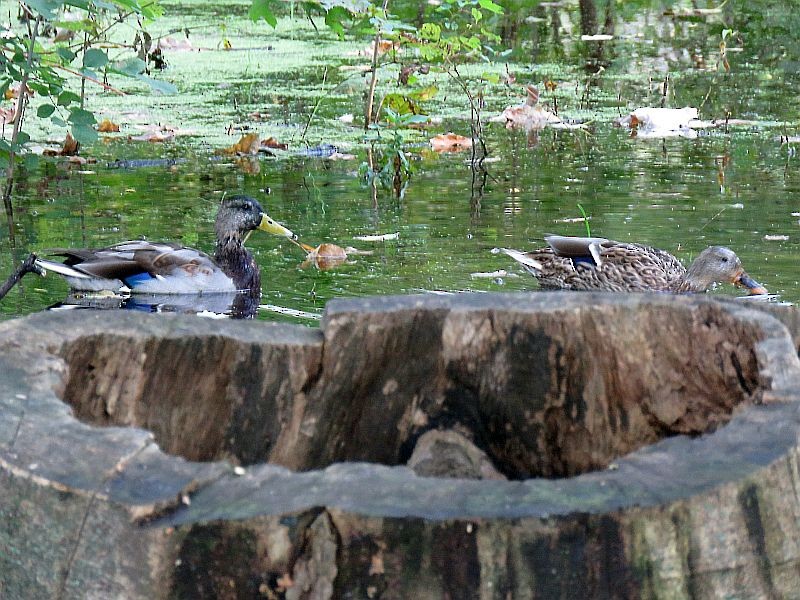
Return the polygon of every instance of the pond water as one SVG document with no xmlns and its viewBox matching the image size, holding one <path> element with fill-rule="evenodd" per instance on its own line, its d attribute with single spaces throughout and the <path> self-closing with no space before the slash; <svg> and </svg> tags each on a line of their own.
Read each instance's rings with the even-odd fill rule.
<svg viewBox="0 0 800 600">
<path fill-rule="evenodd" d="M 686 262 L 708 245 L 727 245 L 737 252 L 751 276 L 789 303 L 800 301 L 796 260 L 800 231 L 800 176 L 794 142 L 780 138 L 796 135 L 800 106 L 795 102 L 800 56 L 791 36 L 795 14 L 759 3 L 727 7 L 721 14 L 683 19 L 663 15 L 667 4 L 629 3 L 612 17 L 615 40 L 582 43 L 578 5 L 537 7 L 509 39 L 515 49 L 508 67 L 519 83 L 487 88 L 485 119 L 522 100 L 522 84 L 552 79 L 559 87 L 541 100 L 551 106 L 555 96 L 561 117 L 589 122 L 584 130 L 544 130 L 532 135 L 491 122 L 484 128 L 490 155 L 484 176 L 471 171 L 467 153 L 437 154 L 428 150 L 427 139 L 445 130 L 470 135 L 466 100 L 443 74 L 427 76 L 441 87 L 438 98 L 425 107 L 444 121 L 429 130 L 404 132 L 414 172 L 401 194 L 368 185 L 358 167 L 368 158 L 359 125 L 365 81 L 342 67 L 365 64 L 363 40 L 337 42 L 324 30 L 317 34 L 307 22 L 282 20 L 276 30 L 244 20 L 245 3 L 231 3 L 220 29 L 219 4 L 192 3 L 188 15 L 168 17 L 152 26 L 156 33 L 180 24 L 199 28 L 190 38 L 195 50 L 165 52 L 169 68 L 158 75 L 182 89 L 178 96 L 156 96 L 132 83 L 124 99 L 92 93 L 95 111 L 123 124 L 123 133 L 81 153 L 98 158 L 95 164 L 76 166 L 49 158 L 20 178 L 16 191 L 13 241 L 6 226 L 0 228 L 0 265 L 3 278 L 28 252 L 57 247 L 102 246 L 127 239 L 172 240 L 212 252 L 214 211 L 223 193 L 247 193 L 260 199 L 272 217 L 284 223 L 309 244 L 330 242 L 371 252 L 329 271 L 301 267 L 303 252 L 286 241 L 255 233 L 248 243 L 263 271 L 263 303 L 311 314 L 295 318 L 262 309 L 257 317 L 314 324 L 328 300 L 336 297 L 427 292 L 536 290 L 536 282 L 506 257 L 490 253 L 495 246 L 532 250 L 546 233 L 585 234 L 578 203 L 590 217 L 591 234 L 618 240 L 644 242 L 670 251 Z M 662 82 L 669 72 L 667 107 L 701 106 L 701 116 L 757 120 L 758 124 L 701 131 L 697 138 L 637 139 L 611 121 L 639 106 L 660 106 Z M 0 319 L 19 316 L 47 308 L 66 297 L 67 286 L 53 275 L 43 278 L 28 276 L 0 304 Z M 214 155 L 214 150 L 234 144 L 245 126 L 289 144 L 290 152 L 244 161 Z M 144 122 L 164 123 L 191 130 L 191 134 L 160 143 L 128 140 Z M 301 149 L 331 142 L 356 158 L 335 161 L 298 155 Z M 109 161 L 159 157 L 180 158 L 175 166 L 108 168 Z M 728 39 L 730 72 L 714 69 L 724 28 L 736 30 Z M 397 64 L 382 69 L 381 92 L 397 91 Z M 464 67 L 464 76 L 507 70 L 501 64 Z M 359 241 L 354 237 L 398 232 L 397 240 Z M 38 144 L 61 135 L 44 130 L 33 135 Z M 229 38 L 236 53 L 220 49 L 221 37 Z M 336 119 L 345 113 L 356 114 L 354 126 Z M 301 135 L 318 100 L 319 105 L 303 140 Z M 506 269 L 508 276 L 474 276 Z M 178 3 L 164 3 L 169 12 L 177 12 Z M 606 3 L 597 7 L 602 24 Z M 720 293 L 741 293 L 727 286 Z"/>
</svg>

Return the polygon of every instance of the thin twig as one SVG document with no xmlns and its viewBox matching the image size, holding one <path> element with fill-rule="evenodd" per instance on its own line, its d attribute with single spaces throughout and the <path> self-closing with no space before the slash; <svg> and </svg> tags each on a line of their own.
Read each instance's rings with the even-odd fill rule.
<svg viewBox="0 0 800 600">
<path fill-rule="evenodd" d="M 52 69 L 53 68 L 59 69 L 82 78 L 98 85 L 102 86 L 106 91 L 110 91 L 122 96 L 126 95 L 126 93 L 110 85 L 84 74 L 69 68 L 59 65 L 52 65 Z"/>
<path fill-rule="evenodd" d="M 372 113 L 375 89 L 377 82 L 377 69 L 378 55 L 381 38 L 382 27 L 378 26 L 374 40 L 374 44 L 372 60 L 372 73 L 365 116 L 365 124 L 364 129 L 366 133 L 369 127 L 372 122 Z M 388 0 L 384 0 L 382 10 L 385 20 L 387 13 Z"/>
</svg>

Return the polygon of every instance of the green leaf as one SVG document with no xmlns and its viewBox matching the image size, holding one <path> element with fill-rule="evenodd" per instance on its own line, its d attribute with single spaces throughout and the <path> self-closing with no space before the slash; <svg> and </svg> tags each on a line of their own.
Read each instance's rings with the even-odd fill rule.
<svg viewBox="0 0 800 600">
<path fill-rule="evenodd" d="M 340 6 L 334 6 L 327 11 L 325 15 L 325 24 L 336 33 L 340 40 L 343 38 L 345 33 L 342 21 L 350 17 L 350 13 L 344 8 Z"/>
<path fill-rule="evenodd" d="M 90 126 L 96 124 L 96 120 L 94 115 L 92 112 L 79 108 L 71 108 L 68 120 L 74 126 Z"/>
<path fill-rule="evenodd" d="M 72 136 L 81 144 L 90 144 L 97 140 L 99 136 L 95 129 L 89 125 L 79 124 L 74 124 L 71 129 Z"/>
<path fill-rule="evenodd" d="M 441 34 L 441 28 L 439 25 L 432 23 L 424 23 L 420 29 L 419 34 L 421 38 L 428 41 L 437 42 L 440 40 Z"/>
<path fill-rule="evenodd" d="M 25 169 L 32 171 L 37 169 L 39 165 L 39 158 L 36 154 L 30 153 L 26 153 L 23 159 L 23 164 Z"/>
<path fill-rule="evenodd" d="M 57 12 L 61 5 L 61 2 L 53 0 L 27 0 L 26 5 L 30 8 L 38 13 L 47 20 L 53 20 L 56 16 Z"/>
<path fill-rule="evenodd" d="M 72 103 L 80 101 L 80 96 L 72 92 L 68 91 L 63 91 L 58 95 L 57 104 L 60 106 L 67 106 Z"/>
<path fill-rule="evenodd" d="M 476 23 L 480 22 L 483 17 L 483 15 L 481 11 L 473 7 L 471 10 L 474 22 Z"/>
<path fill-rule="evenodd" d="M 109 65 L 109 70 L 118 74 L 130 77 L 138 77 L 141 73 L 145 71 L 146 66 L 145 62 L 138 58 L 133 57 L 123 61 L 115 61 Z"/>
<path fill-rule="evenodd" d="M 107 54 L 103 50 L 96 48 L 91 48 L 86 50 L 83 57 L 83 66 L 87 68 L 103 68 L 109 61 Z"/>
<path fill-rule="evenodd" d="M 491 0 L 479 0 L 479 4 L 482 8 L 490 11 L 496 14 L 503 14 L 504 10 L 503 7 L 497 4 Z"/>
<path fill-rule="evenodd" d="M 277 23 L 277 19 L 274 14 L 272 8 L 273 2 L 270 0 L 252 0 L 251 6 L 249 10 L 249 16 L 252 21 L 258 21 L 263 18 L 272 28 L 276 27 Z"/>
<path fill-rule="evenodd" d="M 57 55 L 67 64 L 71 63 L 75 59 L 76 54 L 65 47 L 60 46 L 56 48 Z"/>
<path fill-rule="evenodd" d="M 145 75 L 136 75 L 136 79 L 147 83 L 153 91 L 161 94 L 168 95 L 177 94 L 178 90 L 176 86 L 162 80 L 155 79 Z"/>
<path fill-rule="evenodd" d="M 17 149 L 20 150 L 21 146 L 28 143 L 31 139 L 29 134 L 23 131 L 19 131 L 17 138 Z"/>
<path fill-rule="evenodd" d="M 37 112 L 37 117 L 42 118 L 48 118 L 53 114 L 55 110 L 55 106 L 51 104 L 43 104 L 38 107 Z"/>
<path fill-rule="evenodd" d="M 55 126 L 60 127 L 66 127 L 67 123 L 57 115 L 53 115 L 51 118 L 51 121 Z"/>
</svg>

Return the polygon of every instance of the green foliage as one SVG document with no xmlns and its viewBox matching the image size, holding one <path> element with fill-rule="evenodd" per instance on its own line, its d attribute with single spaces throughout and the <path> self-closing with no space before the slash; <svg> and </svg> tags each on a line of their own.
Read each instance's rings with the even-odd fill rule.
<svg viewBox="0 0 800 600">
<path fill-rule="evenodd" d="M 157 92 L 175 93 L 174 87 L 143 75 L 146 65 L 140 58 L 125 56 L 131 49 L 109 50 L 109 33 L 121 24 L 133 25 L 138 31 L 147 22 L 161 15 L 163 11 L 155 0 L 68 0 L 64 2 L 52 0 L 28 0 L 19 3 L 19 14 L 24 17 L 5 32 L 0 42 L 0 93 L 12 88 L 19 91 L 11 109 L 14 113 L 15 127 L 3 130 L 13 139 L 0 145 L 0 164 L 6 164 L 17 154 L 24 153 L 24 144 L 30 139 L 24 130 L 24 118 L 50 119 L 58 127 L 69 127 L 74 138 L 83 144 L 97 140 L 95 115 L 86 107 L 83 84 L 102 85 L 110 73 L 145 81 Z M 23 109 L 28 100 L 27 88 L 45 100 L 34 113 L 26 113 Z M 72 41 L 56 41 L 45 37 L 42 32 L 60 30 L 72 33 Z M 80 95 L 67 89 L 70 78 L 83 78 Z M 137 33 L 137 39 L 144 39 Z"/>
<path fill-rule="evenodd" d="M 277 24 L 277 19 L 274 12 L 274 7 L 277 3 L 273 0 L 252 0 L 251 6 L 249 10 L 249 17 L 254 21 L 265 20 L 270 26 L 275 27 Z"/>
</svg>

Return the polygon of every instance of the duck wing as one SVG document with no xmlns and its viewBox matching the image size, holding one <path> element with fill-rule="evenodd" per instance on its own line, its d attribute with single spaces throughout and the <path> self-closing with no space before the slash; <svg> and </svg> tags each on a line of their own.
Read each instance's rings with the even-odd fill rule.
<svg viewBox="0 0 800 600">
<path fill-rule="evenodd" d="M 554 289 L 625 291 L 659 291 L 671 289 L 686 271 L 683 265 L 670 253 L 640 244 L 619 242 L 602 238 L 588 238 L 560 236 L 546 236 L 548 247 L 524 254 L 525 263 L 511 253 L 505 252 L 523 264 L 528 271 L 538 279 L 541 287 Z"/>
<path fill-rule="evenodd" d="M 109 289 L 117 291 L 125 284 L 132 292 L 149 293 L 195 293 L 203 291 L 233 291 L 235 287 L 230 279 L 208 255 L 198 250 L 171 243 L 155 243 L 143 241 L 129 241 L 98 249 L 55 249 L 49 253 L 66 257 L 60 270 L 52 261 L 42 261 L 41 266 L 65 276 L 74 289 Z"/>
</svg>

